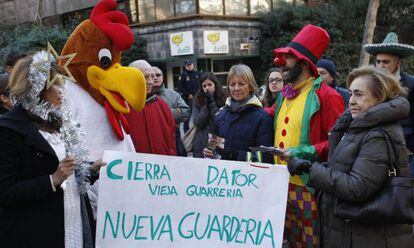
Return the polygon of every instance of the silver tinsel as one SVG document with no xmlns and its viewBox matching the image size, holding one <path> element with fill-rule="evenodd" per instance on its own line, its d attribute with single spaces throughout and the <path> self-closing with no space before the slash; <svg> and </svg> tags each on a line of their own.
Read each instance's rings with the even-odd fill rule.
<svg viewBox="0 0 414 248">
<path fill-rule="evenodd" d="M 49 103 L 40 99 L 40 93 L 45 87 L 48 78 L 48 74 L 51 68 L 50 61 L 51 63 L 52 58 L 48 59 L 48 54 L 44 51 L 40 51 L 33 56 L 33 60 L 30 67 L 28 78 L 29 83 L 27 91 L 24 95 L 16 96 L 16 101 L 20 103 L 22 107 L 34 115 L 39 117 L 42 119 L 47 121 L 49 116 L 50 111 L 53 109 Z"/>
<path fill-rule="evenodd" d="M 81 194 L 86 193 L 87 189 L 85 184 L 89 182 L 90 168 L 90 164 L 87 162 L 89 154 L 87 149 L 85 145 L 86 136 L 86 132 L 76 120 L 73 114 L 70 112 L 65 95 L 64 89 L 62 89 L 63 101 L 62 108 L 62 112 L 63 124 L 60 130 L 64 141 L 67 154 L 75 158 L 77 165 L 75 171 L 75 175 L 78 183 L 78 187 Z"/>
<path fill-rule="evenodd" d="M 62 106 L 58 109 L 55 108 L 49 103 L 40 99 L 40 93 L 45 88 L 51 67 L 50 63 L 54 61 L 54 59 L 51 54 L 48 60 L 48 53 L 44 51 L 39 51 L 33 57 L 33 61 L 30 66 L 29 76 L 28 74 L 29 85 L 26 94 L 16 97 L 17 102 L 21 104 L 23 108 L 32 114 L 48 122 L 52 118 L 62 118 L 62 125 L 60 131 L 64 142 L 67 155 L 74 157 L 77 165 L 75 169 L 75 175 L 79 190 L 81 194 L 86 194 L 86 183 L 89 183 L 90 165 L 87 161 L 88 155 L 88 151 L 85 145 L 86 135 L 85 131 L 76 120 L 76 119 L 70 111 L 68 107 L 67 100 L 65 96 L 64 88 L 60 87 L 63 101 Z"/>
</svg>

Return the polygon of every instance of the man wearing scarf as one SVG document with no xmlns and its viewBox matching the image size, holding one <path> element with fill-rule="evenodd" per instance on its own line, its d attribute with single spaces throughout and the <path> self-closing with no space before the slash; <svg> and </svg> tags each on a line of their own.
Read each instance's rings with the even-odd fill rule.
<svg viewBox="0 0 414 248">
<path fill-rule="evenodd" d="M 284 79 L 287 83 L 283 90 L 282 95 L 277 97 L 274 110 L 275 146 L 283 149 L 283 155 L 275 157 L 275 164 L 284 164 L 292 157 L 297 157 L 315 161 L 326 161 L 328 152 L 328 132 L 338 117 L 344 112 L 344 104 L 340 95 L 325 83 L 318 76 L 316 64 L 326 48 L 329 44 L 330 40 L 328 33 L 322 28 L 307 24 L 286 47 L 274 49 L 275 64 L 282 66 Z M 313 188 L 307 186 L 308 174 L 300 176 L 294 176 L 290 178 L 284 238 L 293 247 L 317 247 L 319 232 L 316 201 Z"/>
</svg>

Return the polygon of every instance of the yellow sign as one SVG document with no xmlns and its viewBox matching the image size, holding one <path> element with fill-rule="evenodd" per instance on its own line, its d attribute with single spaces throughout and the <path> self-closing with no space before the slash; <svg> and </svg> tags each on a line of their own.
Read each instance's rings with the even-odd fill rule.
<svg viewBox="0 0 414 248">
<path fill-rule="evenodd" d="M 220 33 L 218 32 L 212 32 L 207 35 L 207 39 L 214 45 L 216 44 L 216 42 L 220 40 Z"/>
<path fill-rule="evenodd" d="M 182 43 L 183 39 L 183 34 L 181 33 L 182 34 L 173 35 L 171 39 L 172 39 L 172 42 L 178 46 Z"/>
</svg>

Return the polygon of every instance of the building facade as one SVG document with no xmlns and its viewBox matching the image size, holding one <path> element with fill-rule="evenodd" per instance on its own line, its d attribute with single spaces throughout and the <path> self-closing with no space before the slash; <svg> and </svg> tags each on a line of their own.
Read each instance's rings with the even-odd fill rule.
<svg viewBox="0 0 414 248">
<path fill-rule="evenodd" d="M 161 68 L 166 76 L 168 88 L 177 88 L 178 75 L 182 72 L 184 60 L 191 59 L 194 63 L 196 69 L 200 71 L 210 71 L 217 75 L 223 84 L 226 80 L 227 74 L 231 66 L 238 63 L 244 63 L 250 66 L 255 73 L 259 67 L 260 23 L 258 16 L 278 7 L 282 0 L 118 0 L 118 8 L 128 14 L 131 26 L 135 33 L 148 41 L 149 62 Z M 93 7 L 99 0 L 0 0 L 0 15 L 6 23 L 39 22 L 54 24 L 78 24 L 84 19 L 88 18 Z M 324 1 L 314 0 L 307 1 L 299 0 L 286 0 L 294 4 L 303 4 L 316 5 Z"/>
</svg>

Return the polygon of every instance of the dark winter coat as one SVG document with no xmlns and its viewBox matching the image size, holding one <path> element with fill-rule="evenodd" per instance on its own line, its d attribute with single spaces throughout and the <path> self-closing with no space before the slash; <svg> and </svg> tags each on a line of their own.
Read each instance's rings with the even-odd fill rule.
<svg viewBox="0 0 414 248">
<path fill-rule="evenodd" d="M 193 141 L 193 157 L 204 158 L 203 149 L 207 147 L 208 139 L 208 134 L 210 131 L 210 127 L 213 123 L 214 116 L 218 112 L 218 108 L 215 102 L 213 102 L 207 106 L 208 105 L 201 106 L 195 103 L 197 101 L 194 101 L 193 108 L 192 118 L 194 124 L 197 129 Z"/>
<path fill-rule="evenodd" d="M 184 71 L 180 74 L 179 79 L 179 91 L 182 95 L 183 98 L 187 103 L 190 106 L 192 103 L 188 98 L 191 93 L 194 97 L 197 91 L 198 91 L 201 84 L 200 79 L 200 74 L 199 72 L 194 70 L 190 71 L 184 69 Z"/>
<path fill-rule="evenodd" d="M 408 240 L 412 234 L 412 226 L 405 225 L 379 224 L 366 224 L 355 221 L 351 221 L 335 217 L 333 209 L 336 198 L 351 202 L 365 202 L 379 190 L 387 178 L 388 172 L 388 157 L 385 138 L 380 132 L 373 130 L 380 128 L 386 131 L 392 139 L 397 153 L 399 167 L 407 166 L 407 152 L 401 127 L 399 121 L 409 115 L 409 103 L 405 98 L 400 97 L 390 101 L 379 104 L 373 107 L 353 120 L 348 110 L 343 114 L 331 130 L 329 137 L 329 156 L 327 164 L 313 163 L 310 172 L 310 185 L 321 192 L 318 198 L 318 208 L 320 212 L 321 240 L 321 246 L 329 248 L 344 247 L 372 247 L 376 248 L 395 247 L 414 247 L 413 240 Z"/>
<path fill-rule="evenodd" d="M 64 207 L 63 192 L 61 188 L 56 188 L 56 192 L 53 191 L 49 175 L 55 172 L 59 163 L 58 159 L 53 149 L 40 133 L 33 123 L 28 117 L 23 110 L 15 108 L 0 118 L 0 241 L 0 247 L 27 248 L 49 247 L 53 248 L 64 247 Z"/>
<path fill-rule="evenodd" d="M 409 91 L 408 100 L 410 104 L 411 109 L 409 117 L 406 118 L 401 121 L 401 123 L 403 130 L 407 146 L 413 153 L 414 151 L 414 76 L 411 75 L 402 71 L 400 73 L 401 78 L 400 81 L 402 86 L 407 88 Z"/>
<path fill-rule="evenodd" d="M 273 131 L 273 120 L 263 109 L 260 102 L 254 95 L 251 100 L 242 108 L 238 111 L 233 112 L 229 105 L 229 101 L 227 101 L 225 106 L 216 114 L 211 127 L 211 133 L 219 136 L 225 139 L 224 149 L 232 150 L 233 157 L 230 158 L 223 156 L 222 159 L 227 159 L 241 161 L 246 161 L 248 151 L 250 151 L 248 147 L 254 147 L 262 145 L 267 146 L 273 146 L 273 140 L 274 136 Z M 273 162 L 273 157 L 265 155 L 263 158 L 265 162 Z"/>
<path fill-rule="evenodd" d="M 339 94 L 340 94 L 343 100 L 345 109 L 348 109 L 349 102 L 350 96 L 350 91 L 345 88 L 337 86 L 334 87 L 334 88 L 338 93 Z"/>
</svg>

